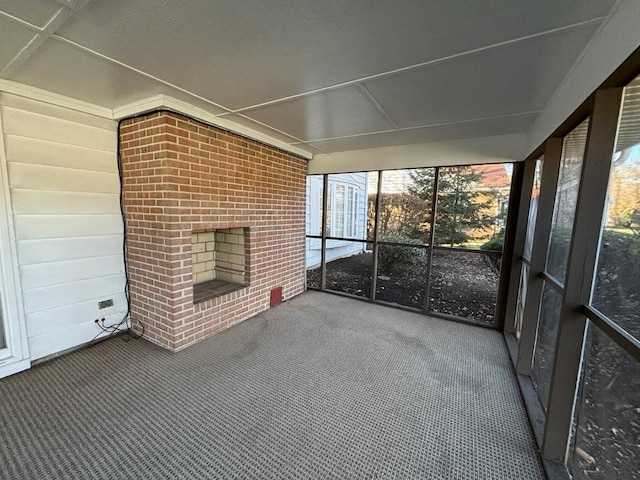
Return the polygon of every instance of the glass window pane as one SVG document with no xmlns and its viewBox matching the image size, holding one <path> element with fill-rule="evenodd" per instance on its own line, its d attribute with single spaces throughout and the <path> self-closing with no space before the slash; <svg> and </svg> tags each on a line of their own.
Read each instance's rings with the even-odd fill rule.
<svg viewBox="0 0 640 480">
<path fill-rule="evenodd" d="M 414 243 L 425 244 L 429 242 L 434 173 L 436 169 L 430 168 L 425 169 L 391 170 L 382 172 L 382 193 L 378 224 L 378 240 L 383 240 L 404 243 Z"/>
<path fill-rule="evenodd" d="M 527 228 L 523 256 L 527 259 L 531 259 L 534 232 L 535 228 L 540 190 L 541 176 L 543 165 L 543 158 L 539 158 L 536 162 L 533 185 L 532 187 L 530 208 L 529 210 Z"/>
<path fill-rule="evenodd" d="M 559 173 L 558 183 L 556 191 L 551 234 L 546 268 L 548 273 L 557 279 L 560 283 L 564 283 L 565 276 L 577 199 L 579 189 L 583 158 L 588 128 L 588 121 L 587 119 L 564 138 L 563 150 Z"/>
<path fill-rule="evenodd" d="M 577 407 L 575 441 L 570 459 L 570 466 L 575 480 L 608 480 L 613 479 L 640 480 L 640 364 L 594 325 L 590 323 L 585 347 L 582 395 Z"/>
<path fill-rule="evenodd" d="M 375 224 L 375 215 L 377 200 L 377 193 L 379 173 L 377 172 L 367 172 L 366 193 L 362 194 L 361 202 L 366 202 L 366 239 L 373 241 Z"/>
<path fill-rule="evenodd" d="M 424 298 L 426 283 L 427 249 L 423 247 L 414 247 L 378 244 L 378 267 L 375 299 L 410 307 L 422 309 L 424 304 Z"/>
<path fill-rule="evenodd" d="M 515 327 L 516 337 L 519 341 L 521 335 L 525 304 L 528 286 L 529 273 L 530 269 L 528 265 L 523 263 L 521 266 L 521 271 L 517 301 L 515 317 Z"/>
<path fill-rule="evenodd" d="M 640 100 L 640 77 L 630 84 L 625 90 L 623 105 L 619 126 L 616 150 L 613 156 L 609 182 L 608 199 L 599 253 L 599 259 L 592 302 L 595 307 L 640 340 L 640 117 L 638 111 Z"/>
<path fill-rule="evenodd" d="M 354 233 L 353 223 L 355 212 L 355 208 L 354 187 L 350 186 L 347 189 L 347 197 L 346 214 L 345 237 L 349 238 L 353 237 Z"/>
<path fill-rule="evenodd" d="M 358 207 L 361 205 L 366 208 L 366 202 L 361 202 L 358 188 L 353 190 L 353 198 L 351 204 L 352 208 L 352 212 L 350 228 L 351 232 L 350 236 L 353 238 L 362 237 L 364 231 L 360 233 L 358 231 L 358 220 L 364 223 L 366 217 L 366 213 L 362 213 L 359 220 L 358 211 Z"/>
<path fill-rule="evenodd" d="M 555 349 L 559 319 L 562 302 L 562 296 L 545 283 L 543 293 L 541 306 L 538 323 L 538 327 L 532 373 L 531 377 L 541 402 L 546 411 L 551 379 L 551 375 L 555 354 Z"/>
<path fill-rule="evenodd" d="M 309 235 L 320 236 L 321 234 L 322 213 L 323 183 L 323 175 L 312 175 L 307 176 L 306 189 L 306 234 Z"/>
<path fill-rule="evenodd" d="M 3 319 L 1 309 L 0 310 L 0 348 L 5 348 L 6 344 L 4 334 L 4 330 Z"/>
<path fill-rule="evenodd" d="M 370 175 L 367 171 L 341 174 L 332 174 L 328 176 L 329 192 L 327 219 L 327 236 L 333 237 L 365 239 L 368 217 L 368 205 L 365 200 L 368 187 Z M 361 195 L 362 191 L 366 195 Z"/>
<path fill-rule="evenodd" d="M 345 204 L 345 185 L 341 184 L 335 184 L 335 188 L 334 193 L 335 197 L 334 212 L 333 228 L 330 235 L 337 237 L 345 237 L 344 230 Z"/>
<path fill-rule="evenodd" d="M 493 250 L 501 250 L 507 211 L 512 169 L 512 164 L 496 164 L 492 165 L 444 167 L 440 168 L 437 206 L 436 210 L 435 245 L 462 246 L 468 248 L 480 248 L 487 243 L 486 248 Z"/>
<path fill-rule="evenodd" d="M 431 281 L 429 295 L 429 310 L 435 312 L 449 314 L 486 323 L 492 323 L 494 318 L 500 273 L 498 255 L 491 253 L 459 252 L 448 250 L 434 250 L 431 271 Z"/>
<path fill-rule="evenodd" d="M 331 235 L 333 222 L 334 208 L 333 203 L 334 205 L 334 191 L 335 187 L 333 183 L 329 182 L 328 185 L 328 196 L 326 202 L 327 213 L 326 214 L 326 230 L 325 232 L 327 236 Z"/>
<path fill-rule="evenodd" d="M 333 248 L 327 248 L 326 279 L 326 289 L 347 293 L 368 298 L 370 297 L 373 262 L 372 245 L 364 242 L 348 242 L 344 241 L 340 242 L 340 246 Z M 337 243 L 339 242 L 328 241 L 328 243 Z"/>
</svg>

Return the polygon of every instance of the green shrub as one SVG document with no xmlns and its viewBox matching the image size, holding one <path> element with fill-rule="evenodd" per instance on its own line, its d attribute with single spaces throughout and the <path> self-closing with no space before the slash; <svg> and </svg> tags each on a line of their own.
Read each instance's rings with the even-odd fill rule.
<svg viewBox="0 0 640 480">
<path fill-rule="evenodd" d="M 413 248 L 406 246 L 378 244 L 378 268 L 381 273 L 386 274 L 392 274 L 393 272 L 414 267 L 426 254 L 426 249 Z M 400 243 L 411 245 L 422 244 L 420 240 L 415 239 L 399 235 L 385 235 L 378 239 L 381 241 Z"/>
<path fill-rule="evenodd" d="M 503 235 L 496 235 L 491 238 L 486 242 L 480 246 L 480 250 L 497 251 L 503 251 L 503 245 L 504 239 Z"/>
</svg>

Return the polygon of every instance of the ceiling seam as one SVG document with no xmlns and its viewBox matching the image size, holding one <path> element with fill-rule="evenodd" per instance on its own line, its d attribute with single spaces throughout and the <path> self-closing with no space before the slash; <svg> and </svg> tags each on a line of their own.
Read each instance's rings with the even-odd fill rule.
<svg viewBox="0 0 640 480">
<path fill-rule="evenodd" d="M 625 0 L 617 0 L 613 7 L 609 12 L 607 16 L 603 17 L 603 21 L 597 30 L 592 36 L 584 47 L 580 54 L 562 80 L 558 85 L 543 107 L 541 112 L 545 111 L 548 107 L 554 103 L 562 88 L 568 81 L 571 76 L 594 43 L 598 37 L 599 38 L 603 31 L 614 15 L 620 8 L 624 1 Z M 531 126 L 527 134 L 528 135 L 531 130 Z"/>
<path fill-rule="evenodd" d="M 385 119 L 393 128 L 397 130 L 399 126 L 383 106 L 379 102 L 375 97 L 363 84 L 360 83 L 356 85 L 360 90 L 361 92 L 374 107 Z"/>
<path fill-rule="evenodd" d="M 85 7 L 88 3 L 92 1 L 93 0 L 57 0 L 58 3 L 75 11 L 79 11 Z"/>
<path fill-rule="evenodd" d="M 595 23 L 601 22 L 608 17 L 602 16 L 591 19 L 529 35 L 508 40 L 462 52 L 391 70 L 323 87 L 265 102 L 244 107 L 234 110 L 230 110 L 230 113 L 241 113 L 267 106 L 282 103 L 312 95 L 382 78 L 395 75 L 427 66 L 433 65 L 468 56 L 494 49 L 565 31 L 580 28 Z"/>
<path fill-rule="evenodd" d="M 563 31 L 581 27 L 608 19 L 611 15 L 607 15 L 580 22 L 509 40 L 467 51 L 376 74 L 289 96 L 237 109 L 231 109 L 155 76 L 107 56 L 64 37 L 50 32 L 49 37 L 130 70 L 140 75 L 186 94 L 223 110 L 218 116 L 224 116 L 234 113 L 238 114 L 265 106 L 282 103 L 300 98 L 357 84 L 363 82 L 394 75 L 426 66 L 444 62 L 458 58 L 471 55 L 496 48 L 525 41 Z M 45 31 L 38 27 L 0 10 L 0 15 L 21 24 L 26 27 L 39 32 Z M 63 0 L 57 1 L 66 4 Z M 9 67 L 7 66 L 0 75 Z"/>
<path fill-rule="evenodd" d="M 38 33 L 3 70 L 0 75 L 10 68 L 16 68 L 34 52 L 47 38 L 51 38 L 131 71 L 137 74 L 213 106 L 224 111 L 213 115 L 223 117 L 234 113 L 254 123 L 258 124 L 295 141 L 290 145 L 307 145 L 317 150 L 323 150 L 315 146 L 311 142 L 368 136 L 396 131 L 412 130 L 459 123 L 467 123 L 481 121 L 499 117 L 491 117 L 454 122 L 449 122 L 438 124 L 399 128 L 393 119 L 366 88 L 361 82 L 387 77 L 420 68 L 483 52 L 488 50 L 586 26 L 608 19 L 610 15 L 599 17 L 509 40 L 452 55 L 349 81 L 340 83 L 263 103 L 235 110 L 230 109 L 206 98 L 121 62 L 54 33 L 58 27 L 47 29 L 51 22 L 62 10 L 60 10 L 43 29 L 0 10 L 0 16 L 8 19 Z M 374 107 L 394 126 L 394 130 L 388 130 L 305 141 L 243 114 L 248 111 L 263 106 L 282 103 L 288 101 L 309 96 L 326 91 L 330 91 L 352 85 L 356 85 L 369 99 Z M 91 0 L 56 0 L 68 10 L 77 4 L 86 5 Z M 513 116 L 524 115 L 537 111 L 511 115 Z M 19 61 L 19 57 L 24 55 L 23 59 Z M 19 64 L 14 67 L 14 63 Z"/>
<path fill-rule="evenodd" d="M 42 32 L 42 27 L 40 27 L 31 23 L 14 16 L 1 10 L 0 11 L 0 16 L 7 19 L 28 29 L 38 32 Z"/>
<path fill-rule="evenodd" d="M 494 116 L 465 120 L 446 122 L 408 127 L 400 127 L 396 129 L 391 129 L 365 133 L 348 135 L 336 137 L 330 137 L 310 140 L 302 143 L 311 143 L 315 142 L 337 140 L 375 135 L 389 133 L 416 130 L 426 128 L 430 128 L 442 126 L 455 125 L 501 119 L 530 115 L 536 115 L 540 113 L 540 110 Z"/>
<path fill-rule="evenodd" d="M 295 142 L 291 142 L 290 145 L 299 145 L 304 144 L 306 146 L 307 142 L 297 137 L 287 133 L 269 125 L 262 122 L 246 116 L 242 114 L 237 114 L 237 115 L 250 121 L 258 124 L 262 126 L 270 129 L 280 134 L 290 138 L 296 140 Z M 313 147 L 320 151 L 324 153 L 329 153 L 319 148 Z"/>
<path fill-rule="evenodd" d="M 188 95 L 191 97 L 198 99 L 210 105 L 225 111 L 224 114 L 230 113 L 234 113 L 232 110 L 224 106 L 169 82 L 161 79 L 143 71 L 98 52 L 78 43 L 55 34 L 51 34 L 51 38 L 65 44 L 72 46 L 92 55 L 129 70 L 137 74 Z M 216 114 L 216 116 L 223 115 L 223 114 Z"/>
<path fill-rule="evenodd" d="M 0 72 L 0 76 L 8 76 L 25 63 L 47 39 L 54 32 L 64 24 L 72 15 L 73 11 L 66 7 L 61 7 L 50 19 L 38 34 L 33 37 Z"/>
</svg>

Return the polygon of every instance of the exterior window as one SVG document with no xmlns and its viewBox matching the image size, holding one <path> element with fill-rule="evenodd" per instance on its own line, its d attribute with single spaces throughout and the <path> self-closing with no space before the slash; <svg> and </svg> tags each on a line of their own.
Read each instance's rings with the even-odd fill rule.
<svg viewBox="0 0 640 480">
<path fill-rule="evenodd" d="M 346 205 L 345 198 L 345 185 L 337 184 L 335 187 L 335 210 L 334 208 L 335 221 L 333 222 L 334 228 L 332 235 L 338 237 L 344 237 L 345 235 L 344 222 L 345 224 L 345 209 Z"/>
<path fill-rule="evenodd" d="M 323 189 L 322 187 L 319 191 L 319 198 L 318 219 L 318 223 L 321 227 L 322 224 L 323 214 Z M 319 228 L 320 232 L 323 229 Z"/>
<path fill-rule="evenodd" d="M 357 208 L 358 202 L 358 187 L 336 182 L 329 182 L 327 205 L 327 227 L 326 231 L 328 236 L 343 238 L 356 238 L 357 232 L 358 212 Z"/>
<path fill-rule="evenodd" d="M 355 237 L 356 233 L 356 223 L 358 194 L 357 189 L 350 185 L 347 189 L 347 202 L 346 209 L 347 207 L 346 222 L 346 236 L 350 238 Z"/>
</svg>

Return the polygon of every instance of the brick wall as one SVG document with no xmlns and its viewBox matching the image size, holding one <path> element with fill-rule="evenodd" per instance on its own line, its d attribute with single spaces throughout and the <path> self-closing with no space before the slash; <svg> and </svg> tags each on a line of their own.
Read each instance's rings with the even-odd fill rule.
<svg viewBox="0 0 640 480">
<path fill-rule="evenodd" d="M 200 283 L 214 279 L 215 259 L 214 260 L 215 248 L 215 231 L 206 231 L 204 232 L 192 233 L 192 271 L 193 275 L 192 280 L 194 284 Z"/>
<path fill-rule="evenodd" d="M 215 278 L 233 283 L 242 284 L 246 283 L 247 279 L 245 273 L 246 265 L 245 250 L 250 250 L 250 246 L 245 246 L 245 233 L 243 228 L 231 228 L 229 229 L 217 229 L 215 232 L 215 247 L 214 251 L 215 267 Z"/>
<path fill-rule="evenodd" d="M 173 350 L 178 350 L 232 324 L 247 318 L 269 307 L 270 289 L 282 285 L 285 300 L 304 290 L 305 194 L 306 160 L 277 149 L 169 112 L 157 112 L 121 122 L 120 134 L 132 319 L 134 326 L 144 323 L 146 339 Z M 249 256 L 247 260 L 249 271 L 249 287 L 201 303 L 193 304 L 192 231 L 248 227 Z"/>
</svg>

